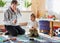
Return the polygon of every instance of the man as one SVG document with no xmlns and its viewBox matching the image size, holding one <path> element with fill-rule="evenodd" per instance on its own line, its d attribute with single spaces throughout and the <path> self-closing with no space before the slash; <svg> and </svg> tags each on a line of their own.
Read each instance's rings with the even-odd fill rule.
<svg viewBox="0 0 60 43">
<path fill-rule="evenodd" d="M 12 0 L 11 5 L 6 11 L 4 14 L 5 26 L 5 27 L 8 32 L 5 34 L 11 34 L 13 36 L 17 36 L 19 33 L 21 35 L 25 33 L 25 30 L 23 29 L 18 25 L 16 25 L 17 23 L 17 15 L 19 15 L 20 14 L 21 16 L 19 9 L 17 7 L 18 2 L 16 0 Z"/>
</svg>

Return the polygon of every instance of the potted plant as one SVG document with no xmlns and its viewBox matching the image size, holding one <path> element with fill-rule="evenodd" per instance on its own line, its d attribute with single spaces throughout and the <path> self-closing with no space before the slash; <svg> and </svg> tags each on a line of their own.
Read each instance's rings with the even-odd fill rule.
<svg viewBox="0 0 60 43">
<path fill-rule="evenodd" d="M 0 0 L 0 7 L 5 7 L 3 6 L 7 3 L 2 0 Z"/>
<path fill-rule="evenodd" d="M 25 0 L 25 3 L 24 4 L 27 9 L 29 7 L 33 4 L 27 0 Z"/>
<path fill-rule="evenodd" d="M 5 0 L 0 0 L 0 12 L 3 12 L 5 8 L 4 9 L 4 5 L 7 3 L 3 1 Z"/>
</svg>

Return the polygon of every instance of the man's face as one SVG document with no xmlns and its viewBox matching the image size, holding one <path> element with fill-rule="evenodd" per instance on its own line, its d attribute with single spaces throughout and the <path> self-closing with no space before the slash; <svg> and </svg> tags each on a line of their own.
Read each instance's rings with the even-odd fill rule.
<svg viewBox="0 0 60 43">
<path fill-rule="evenodd" d="M 16 9 L 17 5 L 18 4 L 12 4 L 11 7 L 12 5 L 12 9 Z"/>
</svg>

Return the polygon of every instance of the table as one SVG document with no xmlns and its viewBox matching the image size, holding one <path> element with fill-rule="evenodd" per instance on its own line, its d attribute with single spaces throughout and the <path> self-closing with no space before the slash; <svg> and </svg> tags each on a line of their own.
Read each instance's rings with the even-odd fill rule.
<svg viewBox="0 0 60 43">
<path fill-rule="evenodd" d="M 50 21 L 50 34 L 49 34 L 52 38 L 53 34 L 53 26 L 54 22 L 60 22 L 60 20 L 56 20 L 50 19 L 39 19 L 41 20 Z"/>
</svg>

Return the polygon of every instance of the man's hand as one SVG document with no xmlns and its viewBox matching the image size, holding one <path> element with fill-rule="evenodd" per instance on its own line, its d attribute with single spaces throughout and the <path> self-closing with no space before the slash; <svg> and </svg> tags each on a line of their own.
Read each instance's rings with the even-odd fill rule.
<svg viewBox="0 0 60 43">
<path fill-rule="evenodd" d="M 14 23 L 12 24 L 16 24 L 17 20 L 11 21 Z"/>
</svg>

